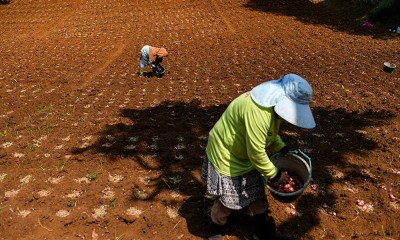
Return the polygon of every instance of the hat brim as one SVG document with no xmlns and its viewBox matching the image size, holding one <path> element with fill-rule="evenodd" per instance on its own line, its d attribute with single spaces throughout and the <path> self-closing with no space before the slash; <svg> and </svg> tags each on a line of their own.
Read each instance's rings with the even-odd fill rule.
<svg viewBox="0 0 400 240">
<path fill-rule="evenodd" d="M 290 123 L 299 127 L 304 128 L 310 129 L 315 127 L 316 125 L 315 121 L 313 117 L 312 112 L 309 105 L 307 104 L 303 104 L 297 103 L 285 96 L 285 97 L 280 100 L 275 106 L 275 112 L 282 118 Z"/>
<path fill-rule="evenodd" d="M 265 107 L 270 107 L 274 106 L 279 102 L 281 98 L 285 96 L 285 93 L 282 86 L 282 81 L 281 79 L 279 80 L 273 80 L 266 82 L 263 83 L 253 88 L 250 92 L 251 97 L 257 104 L 262 106 Z"/>
</svg>

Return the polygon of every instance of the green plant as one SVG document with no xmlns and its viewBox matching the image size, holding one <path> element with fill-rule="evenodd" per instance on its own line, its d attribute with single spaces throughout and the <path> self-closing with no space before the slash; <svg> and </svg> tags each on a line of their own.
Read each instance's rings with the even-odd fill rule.
<svg viewBox="0 0 400 240">
<path fill-rule="evenodd" d="M 11 132 L 10 129 L 11 128 L 15 125 L 16 125 L 16 122 L 15 122 L 11 120 L 6 120 L 4 123 L 4 128 L 6 129 L 0 130 L 0 137 L 8 135 Z"/>
<path fill-rule="evenodd" d="M 37 135 L 35 134 L 42 135 L 47 134 L 51 132 L 57 125 L 58 124 L 50 123 L 42 126 L 38 126 L 30 129 L 29 130 L 30 135 L 34 137 Z M 29 126 L 32 127 L 32 126 L 33 125 Z"/>
<path fill-rule="evenodd" d="M 16 137 L 20 136 L 20 131 L 15 131 L 12 135 L 12 137 Z"/>
<path fill-rule="evenodd" d="M 36 115 L 40 114 L 45 112 L 46 116 L 52 113 L 54 109 L 53 110 L 53 105 L 51 104 L 48 105 L 40 104 L 36 107 L 35 114 Z"/>
<path fill-rule="evenodd" d="M 99 172 L 102 172 L 104 167 L 104 161 L 102 160 L 100 160 L 99 167 Z"/>
<path fill-rule="evenodd" d="M 31 152 L 35 151 L 36 147 L 35 145 L 31 144 L 29 145 L 25 148 L 26 153 L 27 152 Z"/>
<path fill-rule="evenodd" d="M 12 174 L 7 173 L 7 174 L 4 179 L 7 181 L 10 181 L 14 178 L 10 175 Z"/>
<path fill-rule="evenodd" d="M 0 137 L 6 136 L 7 134 L 7 130 L 0 130 Z"/>
<path fill-rule="evenodd" d="M 383 237 L 386 237 L 386 232 L 383 225 L 381 225 L 381 228 Z"/>
<path fill-rule="evenodd" d="M 124 238 L 124 234 L 120 235 L 121 236 L 117 236 L 115 233 L 114 239 L 117 240 L 122 240 Z"/>
<path fill-rule="evenodd" d="M 5 123 L 5 127 L 11 127 L 17 124 L 15 123 L 17 122 L 15 122 L 11 120 L 7 120 Z"/>
<path fill-rule="evenodd" d="M 116 200 L 115 196 L 110 196 L 109 198 L 110 202 L 113 207 L 116 207 Z"/>
<path fill-rule="evenodd" d="M 86 178 L 90 180 L 91 181 L 95 180 L 97 176 L 97 173 L 88 173 L 86 176 Z"/>
<path fill-rule="evenodd" d="M 65 162 L 58 162 L 56 166 L 56 171 L 59 172 L 63 171 L 63 170 L 65 166 Z"/>
<path fill-rule="evenodd" d="M 1 210 L 8 207 L 10 205 L 3 205 L 5 206 L 0 206 L 0 210 Z"/>
<path fill-rule="evenodd" d="M 98 172 L 94 173 L 88 173 L 86 176 L 86 178 L 90 180 L 91 181 L 95 180 L 97 177 L 98 173 L 101 173 L 103 170 L 103 163 L 105 162 L 101 161 L 100 162 L 98 169 Z"/>
<path fill-rule="evenodd" d="M 67 204 L 68 207 L 72 207 L 72 202 L 70 201 L 68 201 Z"/>
</svg>

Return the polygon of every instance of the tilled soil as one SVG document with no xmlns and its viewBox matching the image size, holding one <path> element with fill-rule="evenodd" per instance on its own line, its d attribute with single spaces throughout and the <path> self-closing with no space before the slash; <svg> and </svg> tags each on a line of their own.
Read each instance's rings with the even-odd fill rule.
<svg viewBox="0 0 400 240">
<path fill-rule="evenodd" d="M 312 107 L 318 126 L 311 130 L 302 130 L 285 123 L 281 127 L 281 136 L 289 144 L 299 148 L 311 156 L 313 180 L 300 199 L 291 204 L 278 202 L 267 190 L 271 213 L 279 230 L 296 239 L 400 239 L 399 221 L 400 173 L 399 102 L 400 70 L 388 74 L 382 70 L 385 60 L 400 64 L 400 35 L 379 27 L 366 28 L 352 18 L 350 6 L 339 6 L 328 0 L 319 3 L 295 0 L 272 1 L 216 0 L 204 1 L 194 0 L 107 1 L 15 0 L 0 7 L 0 239 L 201 239 L 207 230 L 211 201 L 204 198 L 204 188 L 200 179 L 200 170 L 209 131 L 230 102 L 240 94 L 265 81 L 278 78 L 285 73 L 297 73 L 309 81 L 314 90 Z M 144 44 L 168 48 L 169 56 L 162 62 L 168 71 L 162 78 L 137 78 L 140 50 Z M 226 227 L 225 239 L 251 239 L 254 234 L 250 214 L 246 210 L 233 213 Z"/>
</svg>

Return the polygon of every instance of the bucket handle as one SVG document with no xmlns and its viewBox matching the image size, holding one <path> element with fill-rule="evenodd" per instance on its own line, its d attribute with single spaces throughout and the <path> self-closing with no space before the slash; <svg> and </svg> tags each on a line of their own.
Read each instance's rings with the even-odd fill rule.
<svg viewBox="0 0 400 240">
<path fill-rule="evenodd" d="M 302 151 L 299 149 L 293 149 L 288 152 L 288 154 L 298 155 L 306 160 L 308 164 L 310 169 L 310 173 L 312 173 L 312 162 L 311 157 L 310 157 Z M 280 152 L 279 152 L 274 155 L 278 156 L 282 156 L 284 154 Z M 310 180 L 311 179 L 308 179 L 308 183 Z"/>
<path fill-rule="evenodd" d="M 308 185 L 311 180 L 312 166 L 312 162 L 310 157 L 302 151 L 299 149 L 295 149 L 290 151 L 287 153 L 291 153 L 299 155 L 305 159 L 306 160 L 307 160 L 309 167 L 310 171 L 310 175 L 305 184 L 306 185 Z"/>
<path fill-rule="evenodd" d="M 308 162 L 310 169 L 310 171 L 312 166 L 311 159 L 311 158 L 302 151 L 299 149 L 295 149 L 288 152 L 291 153 L 292 153 L 300 155 L 305 158 Z"/>
</svg>

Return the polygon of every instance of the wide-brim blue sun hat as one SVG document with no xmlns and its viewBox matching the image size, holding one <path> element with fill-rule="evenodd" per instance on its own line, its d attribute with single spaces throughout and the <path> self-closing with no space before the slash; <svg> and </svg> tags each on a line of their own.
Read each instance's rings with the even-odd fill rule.
<svg viewBox="0 0 400 240">
<path fill-rule="evenodd" d="M 274 107 L 275 112 L 283 119 L 294 125 L 303 128 L 314 128 L 316 125 L 311 109 L 309 105 L 312 95 L 312 88 L 306 80 L 295 74 L 286 74 L 278 80 L 272 80 L 261 84 L 252 89 L 250 92 L 252 99 L 258 104 L 264 107 Z"/>
</svg>

